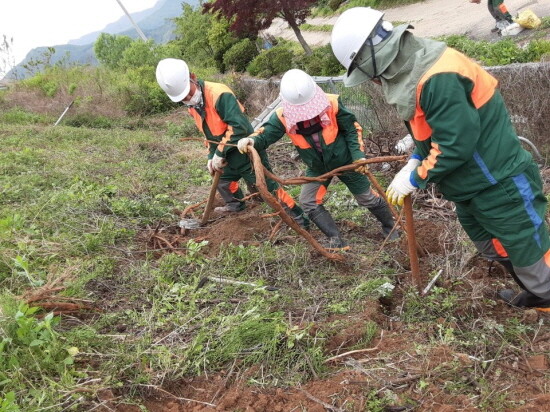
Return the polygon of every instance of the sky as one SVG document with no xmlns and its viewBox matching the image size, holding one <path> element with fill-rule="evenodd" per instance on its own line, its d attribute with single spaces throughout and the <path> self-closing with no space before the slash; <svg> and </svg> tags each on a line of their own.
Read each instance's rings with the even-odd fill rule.
<svg viewBox="0 0 550 412">
<path fill-rule="evenodd" d="M 13 37 L 12 54 L 16 64 L 23 60 L 27 53 L 35 47 L 61 45 L 89 33 L 101 30 L 108 24 L 125 15 L 117 0 L 2 0 L 0 4 L 0 42 L 5 34 L 9 40 Z M 130 14 L 153 7 L 159 0 L 119 0 Z"/>
</svg>

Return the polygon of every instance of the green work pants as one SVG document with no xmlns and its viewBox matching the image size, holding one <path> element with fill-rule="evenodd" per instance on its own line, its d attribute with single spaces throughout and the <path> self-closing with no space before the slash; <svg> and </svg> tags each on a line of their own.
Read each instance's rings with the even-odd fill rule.
<svg viewBox="0 0 550 412">
<path fill-rule="evenodd" d="M 508 178 L 479 193 L 471 199 L 461 202 L 456 202 L 456 210 L 460 223 L 479 251 L 486 257 L 493 260 L 509 260 L 522 287 L 537 296 L 546 299 L 550 299 L 550 241 L 545 221 L 547 202 L 542 190 L 542 184 L 537 166 L 533 162 L 523 173 Z"/>
<path fill-rule="evenodd" d="M 223 199 L 229 207 L 236 211 L 242 210 L 245 206 L 243 201 L 241 200 L 244 196 L 242 191 L 238 183 L 241 178 L 245 180 L 250 186 L 255 187 L 256 181 L 256 176 L 250 159 L 247 154 L 242 154 L 236 149 L 227 151 L 226 158 L 227 164 L 224 168 L 218 187 L 218 191 Z M 283 206 L 288 208 L 294 218 L 298 218 L 303 215 L 303 211 L 295 202 L 287 192 L 275 181 L 266 177 L 266 182 L 267 190 L 275 195 Z M 265 150 L 258 152 L 263 165 L 270 171 L 272 170 Z"/>
<path fill-rule="evenodd" d="M 497 21 L 507 21 L 511 23 L 513 22 L 511 15 L 504 4 L 504 0 L 488 0 L 488 7 L 489 11 L 493 17 Z"/>
</svg>

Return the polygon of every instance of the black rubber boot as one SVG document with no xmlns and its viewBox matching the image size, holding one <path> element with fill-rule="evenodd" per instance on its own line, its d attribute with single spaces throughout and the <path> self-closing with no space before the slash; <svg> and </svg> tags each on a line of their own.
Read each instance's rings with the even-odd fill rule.
<svg viewBox="0 0 550 412">
<path fill-rule="evenodd" d="M 388 205 L 382 200 L 378 205 L 367 209 L 374 215 L 381 224 L 383 233 L 386 238 L 391 232 L 388 240 L 394 240 L 399 238 L 400 234 L 397 230 L 392 231 L 395 224 L 394 218 Z"/>
<path fill-rule="evenodd" d="M 505 289 L 498 292 L 498 297 L 504 301 L 511 306 L 521 308 L 533 308 L 542 311 L 550 313 L 550 299 L 544 299 L 537 296 L 525 290 L 519 293 L 511 289 Z"/>
<path fill-rule="evenodd" d="M 524 291 L 518 293 L 511 289 L 506 289 L 502 290 L 497 293 L 498 297 L 503 300 L 508 304 L 512 306 L 522 308 L 529 307 L 546 312 L 550 312 L 550 299 L 543 299 L 529 292 L 515 272 L 512 264 L 509 259 L 499 260 L 497 261 L 508 271 L 515 281 Z"/>
<path fill-rule="evenodd" d="M 293 208 L 292 209 L 285 205 L 283 205 L 285 212 L 289 214 L 295 221 L 297 223 L 303 228 L 307 230 L 309 230 L 310 226 L 310 221 L 301 208 L 297 205 Z"/>
<path fill-rule="evenodd" d="M 325 247 L 332 249 L 344 249 L 348 248 L 347 242 L 344 241 L 341 237 L 340 232 L 330 213 L 321 204 L 312 211 L 308 213 L 310 219 L 328 238 L 328 243 Z"/>
</svg>

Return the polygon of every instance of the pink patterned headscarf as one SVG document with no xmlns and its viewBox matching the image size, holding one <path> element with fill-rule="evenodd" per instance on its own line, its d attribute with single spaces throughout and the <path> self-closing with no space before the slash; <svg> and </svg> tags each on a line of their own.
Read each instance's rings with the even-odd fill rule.
<svg viewBox="0 0 550 412">
<path fill-rule="evenodd" d="M 323 90 L 316 84 L 316 93 L 312 99 L 306 103 L 297 105 L 292 104 L 282 98 L 283 113 L 286 120 L 286 124 L 287 132 L 291 133 L 295 133 L 297 127 L 297 123 L 300 122 L 312 119 L 318 116 L 320 117 L 322 126 L 330 125 L 330 118 L 326 113 L 329 109 L 331 105 Z"/>
</svg>

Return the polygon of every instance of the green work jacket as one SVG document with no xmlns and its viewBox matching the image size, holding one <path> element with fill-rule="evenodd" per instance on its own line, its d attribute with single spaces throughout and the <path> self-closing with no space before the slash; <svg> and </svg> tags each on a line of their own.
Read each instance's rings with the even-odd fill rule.
<svg viewBox="0 0 550 412">
<path fill-rule="evenodd" d="M 365 158 L 361 145 L 361 138 L 358 133 L 357 127 L 359 127 L 355 115 L 346 109 L 338 97 L 334 96 L 337 99 L 338 109 L 335 115 L 338 130 L 334 141 L 328 143 L 322 138 L 319 139 L 322 151 L 318 152 L 311 136 L 303 136 L 307 142 L 309 147 L 307 148 L 300 147 L 295 145 L 300 157 L 307 166 L 306 175 L 310 177 L 318 176 L 334 169 L 351 163 L 356 160 Z M 273 113 L 269 120 L 262 126 L 263 131 L 254 138 L 254 146 L 256 150 L 264 150 L 268 147 L 282 138 L 286 133 L 285 125 L 281 121 L 277 113 Z"/>
<path fill-rule="evenodd" d="M 203 92 L 205 105 L 200 108 L 193 108 L 189 110 L 207 140 L 212 141 L 208 143 L 209 151 L 209 158 L 211 158 L 216 154 L 221 157 L 225 158 L 228 150 L 236 150 L 236 147 L 225 145 L 219 143 L 228 143 L 236 145 L 238 140 L 249 135 L 254 131 L 248 119 L 244 113 L 244 109 L 230 89 L 225 85 L 198 80 Z M 220 134 L 213 134 L 208 122 L 212 120 L 218 129 L 223 121 L 226 125 L 224 130 L 220 129 Z M 219 117 L 216 121 L 209 119 L 211 110 L 215 111 Z M 211 98 L 206 98 L 207 93 Z"/>
<path fill-rule="evenodd" d="M 444 196 L 451 201 L 463 201 L 471 198 L 481 191 L 508 177 L 517 175 L 526 169 L 532 162 L 532 155 L 522 148 L 501 95 L 497 88 L 489 100 L 477 109 L 472 102 L 473 81 L 454 72 L 444 72 L 433 75 L 425 82 L 420 92 L 419 109 L 424 112 L 426 122 L 431 128 L 431 137 L 419 141 L 412 131 L 411 125 L 406 122 L 415 140 L 416 147 L 413 156 L 424 159 L 423 168 L 417 168 L 410 178 L 421 188 L 425 188 L 428 183 L 436 183 Z"/>
</svg>

